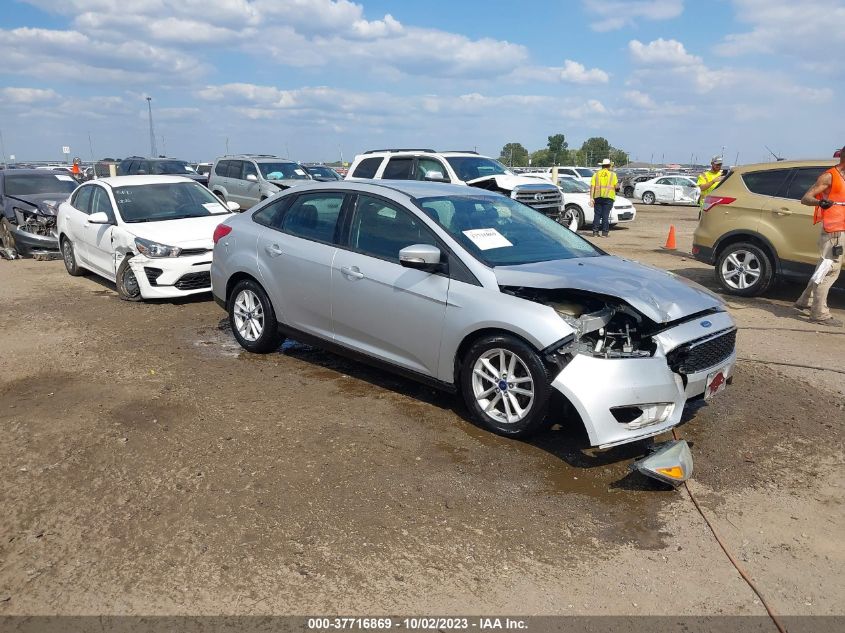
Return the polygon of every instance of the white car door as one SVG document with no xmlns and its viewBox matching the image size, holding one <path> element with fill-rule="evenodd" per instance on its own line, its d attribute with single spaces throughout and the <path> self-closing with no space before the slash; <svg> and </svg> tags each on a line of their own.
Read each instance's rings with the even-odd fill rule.
<svg viewBox="0 0 845 633">
<path fill-rule="evenodd" d="M 675 189 L 673 184 L 671 184 L 671 179 L 667 177 L 658 179 L 655 183 L 654 190 L 655 196 L 658 202 L 673 202 L 675 198 Z"/>
<path fill-rule="evenodd" d="M 697 193 L 697 186 L 691 181 L 685 178 L 675 178 L 676 187 L 675 190 L 675 202 L 682 204 L 696 204 L 698 196 Z"/>
<path fill-rule="evenodd" d="M 93 185 L 92 190 L 89 219 L 91 214 L 98 213 L 105 213 L 109 219 L 109 224 L 96 224 L 86 221 L 83 231 L 88 260 L 95 271 L 110 279 L 115 277 L 115 270 L 112 240 L 112 235 L 115 228 L 115 214 L 108 190 L 103 185 Z"/>
<path fill-rule="evenodd" d="M 84 238 L 92 192 L 95 185 L 83 185 L 76 190 L 65 206 L 64 212 L 66 237 L 71 241 L 77 263 L 87 268 L 91 267 L 88 257 L 86 244 Z"/>
</svg>

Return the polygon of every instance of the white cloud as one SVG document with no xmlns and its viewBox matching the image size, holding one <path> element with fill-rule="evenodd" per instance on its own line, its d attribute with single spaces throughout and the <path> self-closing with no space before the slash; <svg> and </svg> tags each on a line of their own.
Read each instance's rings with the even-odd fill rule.
<svg viewBox="0 0 845 633">
<path fill-rule="evenodd" d="M 640 91 L 636 90 L 631 90 L 624 93 L 625 98 L 632 104 L 637 107 L 644 109 L 650 109 L 648 110 L 656 109 L 657 105 L 651 96 Z"/>
<path fill-rule="evenodd" d="M 582 64 L 568 59 L 564 61 L 564 66 L 560 73 L 561 80 L 579 84 L 602 83 L 607 83 L 609 79 L 608 73 L 598 68 L 588 69 Z"/>
<path fill-rule="evenodd" d="M 24 88 L 12 87 L 0 88 L 0 101 L 17 104 L 23 104 L 42 103 L 46 101 L 53 101 L 58 97 L 57 93 L 51 89 Z"/>
<path fill-rule="evenodd" d="M 603 32 L 620 29 L 626 26 L 635 25 L 638 19 L 653 20 L 666 20 L 679 17 L 683 13 L 684 5 L 683 0 L 584 0 L 583 4 L 587 13 L 598 17 L 591 24 L 591 28 L 596 31 Z"/>
<path fill-rule="evenodd" d="M 646 65 L 687 66 L 701 64 L 703 60 L 699 57 L 689 54 L 682 43 L 673 39 L 666 40 L 660 38 L 644 44 L 638 40 L 631 40 L 628 46 L 634 63 Z"/>
</svg>

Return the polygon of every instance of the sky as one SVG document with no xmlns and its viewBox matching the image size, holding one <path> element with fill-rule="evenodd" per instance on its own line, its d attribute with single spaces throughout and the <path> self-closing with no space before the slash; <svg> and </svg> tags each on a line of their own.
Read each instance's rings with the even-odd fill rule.
<svg viewBox="0 0 845 633">
<path fill-rule="evenodd" d="M 507 142 L 519 142 L 531 151 L 545 147 L 549 135 L 563 133 L 572 148 L 593 136 L 603 136 L 636 161 L 703 162 L 724 149 L 727 163 L 771 160 L 767 147 L 787 158 L 828 157 L 845 142 L 845 0 L 426 0 L 422 2 L 377 0 L 0 0 L 0 131 L 6 160 L 60 160 L 63 145 L 83 159 L 151 154 L 146 96 L 150 96 L 158 153 L 194 161 L 210 161 L 225 153 L 269 153 L 306 161 L 351 161 L 356 153 L 390 146 L 473 150 L 496 157 Z"/>
</svg>

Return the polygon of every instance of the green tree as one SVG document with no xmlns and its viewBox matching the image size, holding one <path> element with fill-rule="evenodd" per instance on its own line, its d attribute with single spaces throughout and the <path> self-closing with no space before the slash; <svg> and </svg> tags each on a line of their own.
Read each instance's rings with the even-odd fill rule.
<svg viewBox="0 0 845 633">
<path fill-rule="evenodd" d="M 565 139 L 565 134 L 559 133 L 547 137 L 548 141 L 547 145 L 548 151 L 552 154 L 559 154 L 568 148 L 568 144 Z"/>
<path fill-rule="evenodd" d="M 606 158 L 610 158 L 612 148 L 609 142 L 604 137 L 591 137 L 582 144 L 581 151 L 584 155 L 584 165 L 592 166 Z"/>
<path fill-rule="evenodd" d="M 510 142 L 505 144 L 500 154 L 499 161 L 509 166 L 527 166 L 529 154 L 527 149 L 521 144 L 517 142 Z"/>
<path fill-rule="evenodd" d="M 531 164 L 532 167 L 546 167 L 552 165 L 552 159 L 550 153 L 547 149 L 540 149 L 530 154 Z"/>
<path fill-rule="evenodd" d="M 621 149 L 615 148 L 611 148 L 610 157 L 615 166 L 620 167 L 625 166 L 628 162 L 628 153 Z"/>
</svg>

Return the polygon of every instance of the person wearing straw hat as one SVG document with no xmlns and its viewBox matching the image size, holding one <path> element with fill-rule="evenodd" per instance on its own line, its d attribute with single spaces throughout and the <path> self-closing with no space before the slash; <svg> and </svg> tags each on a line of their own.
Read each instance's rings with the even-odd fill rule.
<svg viewBox="0 0 845 633">
<path fill-rule="evenodd" d="M 616 191 L 618 187 L 618 179 L 616 173 L 611 170 L 611 160 L 606 158 L 600 163 L 601 169 L 592 176 L 590 190 L 591 203 L 594 208 L 593 231 L 592 236 L 597 238 L 600 230 L 602 237 L 608 237 L 610 215 L 615 201 Z"/>
</svg>

